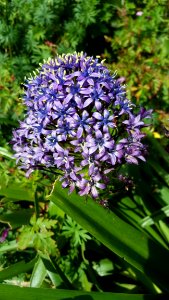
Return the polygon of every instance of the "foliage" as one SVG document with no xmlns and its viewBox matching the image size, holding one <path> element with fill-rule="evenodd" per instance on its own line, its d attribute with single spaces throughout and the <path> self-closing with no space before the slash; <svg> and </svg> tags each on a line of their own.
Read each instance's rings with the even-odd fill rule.
<svg viewBox="0 0 169 300">
<path fill-rule="evenodd" d="M 11 127 L 17 126 L 15 121 L 22 112 L 19 99 L 21 93 L 20 84 L 23 80 L 24 76 L 37 67 L 40 62 L 57 53 L 66 53 L 72 51 L 85 51 L 90 55 L 100 55 L 105 58 L 112 64 L 112 69 L 117 69 L 119 76 L 123 77 L 128 86 L 129 98 L 134 97 L 138 104 L 143 103 L 149 107 L 160 108 L 163 104 L 167 109 L 168 87 L 167 72 L 168 66 L 167 51 L 168 47 L 167 6 L 167 0 L 155 1 L 116 1 L 104 1 L 58 0 L 46 1 L 34 0 L 32 1 L 4 0 L 0 2 L 1 17 L 0 26 L 0 62 L 1 66 L 0 79 L 1 98 L 0 102 L 3 109 L 0 114 L 1 118 L 0 124 L 3 132 L 8 127 L 9 141 Z M 139 11 L 143 12 L 141 16 L 136 15 Z"/>
<path fill-rule="evenodd" d="M 22 250 L 30 246 L 30 242 L 34 248 L 35 247 L 36 250 L 40 251 L 45 254 L 52 255 L 56 255 L 57 250 L 56 246 L 56 242 L 50 237 L 54 234 L 51 230 L 51 228 L 55 227 L 55 226 L 57 222 L 56 220 L 52 220 L 44 219 L 43 217 L 37 218 L 37 221 L 35 216 L 34 214 L 30 220 L 30 225 L 26 225 L 22 227 L 21 226 L 20 232 L 21 232 L 18 239 L 18 248 Z"/>
<path fill-rule="evenodd" d="M 112 68 L 116 68 L 119 72 L 119 75 L 123 77 L 123 82 L 127 83 L 129 96 L 136 99 L 137 104 L 143 103 L 149 107 L 153 107 L 156 109 L 162 107 L 168 109 L 169 86 L 168 67 L 168 53 L 169 41 L 168 36 L 169 32 L 167 9 L 167 1 L 155 1 L 151 1 L 135 2 L 126 1 L 124 7 L 118 10 L 119 18 L 116 23 L 117 28 L 113 37 L 109 36 L 106 37 L 111 46 L 116 59 L 113 61 Z"/>
<path fill-rule="evenodd" d="M 71 238 L 71 241 L 72 247 L 76 247 L 80 245 L 82 246 L 86 241 L 91 239 L 91 238 L 88 234 L 86 230 L 85 230 L 78 224 L 68 216 L 64 223 L 62 229 L 62 235 L 68 238 Z"/>
</svg>

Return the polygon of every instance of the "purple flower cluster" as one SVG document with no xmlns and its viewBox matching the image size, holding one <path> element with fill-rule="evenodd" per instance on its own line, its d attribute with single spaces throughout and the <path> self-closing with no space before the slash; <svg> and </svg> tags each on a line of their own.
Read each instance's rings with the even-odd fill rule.
<svg viewBox="0 0 169 300">
<path fill-rule="evenodd" d="M 99 194 L 99 190 L 105 189 L 109 179 L 107 174 L 119 166 L 125 163 L 130 163 L 137 164 L 139 159 L 144 161 L 145 147 L 141 141 L 144 135 L 140 130 L 146 126 L 145 119 L 151 117 L 151 110 L 147 111 L 141 108 L 139 112 L 135 113 L 135 106 L 126 98 L 125 87 L 121 85 L 119 81 L 115 79 L 105 65 L 97 59 L 89 57 L 82 53 L 76 53 L 59 56 L 49 60 L 43 64 L 35 75 L 27 80 L 25 84 L 24 102 L 27 108 L 26 115 L 24 121 L 20 123 L 20 128 L 13 132 L 13 148 L 16 153 L 15 156 L 23 169 L 27 170 L 27 174 L 38 168 L 52 168 L 59 169 L 61 173 L 62 187 L 70 187 L 70 193 L 75 187 L 81 195 L 90 194 L 93 198 L 97 198 Z"/>
</svg>

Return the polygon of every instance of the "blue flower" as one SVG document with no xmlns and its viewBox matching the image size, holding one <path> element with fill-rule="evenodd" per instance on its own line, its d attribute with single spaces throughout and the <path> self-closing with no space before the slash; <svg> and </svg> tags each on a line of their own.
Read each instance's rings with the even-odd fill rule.
<svg viewBox="0 0 169 300">
<path fill-rule="evenodd" d="M 138 113 L 135 112 L 135 106 L 126 97 L 125 87 L 121 85 L 120 80 L 115 80 L 115 74 L 112 75 L 106 66 L 102 62 L 81 52 L 82 53 L 65 54 L 49 60 L 42 65 L 34 76 L 27 79 L 25 83 L 25 88 L 23 99 L 26 109 L 25 119 L 20 124 L 19 128 L 14 131 L 12 141 L 16 159 L 28 176 L 36 169 L 53 168 L 57 168 L 62 175 L 61 179 L 63 187 L 69 187 L 70 193 L 76 188 L 80 195 L 90 195 L 95 199 L 99 197 L 99 191 L 105 189 L 109 180 L 107 174 L 115 170 L 126 163 L 131 163 L 136 164 L 141 160 L 145 160 L 146 149 L 142 141 L 145 134 L 141 132 L 142 128 L 149 125 L 144 120 L 151 117 L 152 110 L 146 111 L 142 107 Z"/>
<path fill-rule="evenodd" d="M 91 118 L 89 117 L 89 113 L 85 110 L 83 110 L 82 115 L 81 117 L 79 114 L 75 114 L 72 119 L 73 123 L 75 127 L 76 129 L 77 127 L 77 137 L 78 139 L 82 137 L 84 131 L 89 132 L 90 132 L 90 128 L 91 128 L 90 124 L 91 122 Z"/>
<path fill-rule="evenodd" d="M 54 152 L 55 150 L 58 151 L 62 151 L 62 149 L 60 145 L 59 146 L 59 142 L 63 140 L 60 134 L 59 136 L 56 131 L 53 130 L 50 135 L 49 134 L 46 138 L 45 144 L 44 142 L 44 147 L 48 150 L 50 150 Z"/>
<path fill-rule="evenodd" d="M 100 112 L 95 112 L 93 113 L 93 117 L 97 120 L 96 125 L 94 127 L 96 130 L 100 128 L 103 128 L 103 132 L 109 132 L 109 127 L 112 128 L 116 127 L 115 120 L 115 119 L 114 115 L 110 115 L 110 113 L 106 108 L 103 112 L 103 114 L 99 113 Z"/>
<path fill-rule="evenodd" d="M 86 138 L 85 149 L 88 148 L 89 148 L 89 154 L 91 154 L 99 150 L 99 153 L 105 153 L 106 149 L 112 149 L 114 145 L 114 141 L 111 138 L 110 134 L 108 133 L 103 133 L 99 130 L 98 129 L 95 133 L 95 137 L 93 137 L 90 135 L 89 134 Z"/>
</svg>

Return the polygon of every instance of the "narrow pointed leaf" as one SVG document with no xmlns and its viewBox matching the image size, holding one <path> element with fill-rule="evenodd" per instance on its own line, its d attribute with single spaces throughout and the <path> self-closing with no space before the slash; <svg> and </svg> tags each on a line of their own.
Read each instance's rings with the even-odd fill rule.
<svg viewBox="0 0 169 300">
<path fill-rule="evenodd" d="M 107 210 L 95 203 L 92 199 L 88 198 L 86 202 L 86 197 L 81 197 L 74 192 L 70 196 L 67 189 L 62 189 L 59 181 L 56 181 L 54 188 L 49 198 L 52 201 L 80 224 L 84 228 L 111 250 L 121 257 L 136 268 L 147 275 L 152 280 L 164 290 L 169 291 L 168 281 L 169 275 L 169 251 L 157 244 L 144 233 L 133 227 L 121 219 L 113 212 Z"/>
<path fill-rule="evenodd" d="M 55 261 L 55 263 L 51 261 L 52 260 L 48 257 L 43 255 L 42 257 L 41 255 L 41 259 L 51 280 L 53 281 L 53 275 L 56 274 L 56 275 L 58 274 L 61 280 L 64 282 L 65 286 L 66 287 L 70 289 L 74 289 L 74 288 L 65 275 L 57 264 Z"/>
<path fill-rule="evenodd" d="M 0 147 L 0 155 L 11 159 L 15 159 L 14 158 L 13 154 L 9 152 L 6 148 Z"/>
<path fill-rule="evenodd" d="M 34 260 L 29 261 L 31 262 L 25 263 L 25 261 L 21 261 L 16 263 L 16 264 L 11 265 L 11 266 L 4 269 L 0 272 L 0 282 L 4 281 L 2 280 L 11 279 L 13 277 L 18 275 L 22 273 L 25 273 L 33 269 L 33 267 L 36 261 L 36 259 L 32 259 Z"/>
<path fill-rule="evenodd" d="M 104 292 L 88 292 L 78 291 L 53 289 L 33 288 L 22 288 L 15 286 L 8 285 L 4 285 L 0 284 L 0 299 L 7 300 L 15 299 L 16 300 L 38 300 L 36 299 L 45 300 L 104 300 L 159 300 L 164 300 L 166 299 L 166 295 L 155 295 L 127 294 Z"/>
<path fill-rule="evenodd" d="M 33 287 L 40 287 L 42 284 L 47 274 L 47 272 L 46 268 L 43 263 L 43 262 L 40 257 L 39 257 L 34 267 L 30 282 L 30 286 Z"/>
</svg>

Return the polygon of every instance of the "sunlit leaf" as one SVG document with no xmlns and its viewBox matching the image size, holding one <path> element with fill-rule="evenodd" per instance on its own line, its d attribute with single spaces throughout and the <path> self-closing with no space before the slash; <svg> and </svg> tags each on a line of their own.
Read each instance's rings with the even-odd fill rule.
<svg viewBox="0 0 169 300">
<path fill-rule="evenodd" d="M 34 266 L 33 272 L 31 277 L 30 284 L 31 287 L 41 287 L 42 283 L 44 280 L 47 274 L 46 268 L 45 267 L 40 257 L 39 257 L 37 261 Z"/>
</svg>

